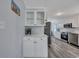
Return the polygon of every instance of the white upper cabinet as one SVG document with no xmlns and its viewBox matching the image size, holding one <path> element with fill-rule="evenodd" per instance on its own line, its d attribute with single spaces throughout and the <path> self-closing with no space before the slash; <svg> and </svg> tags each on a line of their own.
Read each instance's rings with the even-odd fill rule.
<svg viewBox="0 0 79 59">
<path fill-rule="evenodd" d="M 26 15 L 25 18 L 25 26 L 44 26 L 45 25 L 46 15 L 46 10 L 45 9 L 35 8 L 27 8 L 25 14 Z"/>
<path fill-rule="evenodd" d="M 44 12 L 37 12 L 37 24 L 38 24 L 41 25 L 39 24 L 43 25 L 44 23 Z"/>
<path fill-rule="evenodd" d="M 27 24 L 31 24 L 34 23 L 34 12 L 30 11 L 32 12 L 26 12 L 27 14 L 26 18 L 27 20 Z"/>
<path fill-rule="evenodd" d="M 72 27 L 79 27 L 79 16 L 74 16 L 72 19 Z"/>
<path fill-rule="evenodd" d="M 76 16 L 73 16 L 67 19 L 66 22 L 67 23 L 72 23 L 72 27 L 79 27 L 79 15 L 74 15 Z"/>
</svg>

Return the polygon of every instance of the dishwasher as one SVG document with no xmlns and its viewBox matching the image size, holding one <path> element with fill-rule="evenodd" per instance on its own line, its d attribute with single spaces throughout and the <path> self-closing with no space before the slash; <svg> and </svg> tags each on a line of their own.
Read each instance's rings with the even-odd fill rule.
<svg viewBox="0 0 79 59">
<path fill-rule="evenodd" d="M 74 33 L 68 33 L 68 42 L 75 45 L 79 46 L 78 41 L 78 34 Z"/>
</svg>

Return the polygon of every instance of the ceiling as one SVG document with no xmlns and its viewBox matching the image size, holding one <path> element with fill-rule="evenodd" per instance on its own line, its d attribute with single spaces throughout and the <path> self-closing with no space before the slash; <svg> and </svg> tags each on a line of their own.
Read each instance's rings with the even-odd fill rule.
<svg viewBox="0 0 79 59">
<path fill-rule="evenodd" d="M 61 18 L 59 19 L 63 18 L 68 17 L 72 15 L 77 14 L 79 13 L 79 0 L 23 0 L 27 8 L 28 7 L 43 7 L 47 9 L 48 11 L 47 15 L 48 13 L 48 18 L 58 18 L 56 19 Z M 58 16 L 55 14 L 59 12 L 63 12 L 64 13 L 60 16 Z"/>
</svg>

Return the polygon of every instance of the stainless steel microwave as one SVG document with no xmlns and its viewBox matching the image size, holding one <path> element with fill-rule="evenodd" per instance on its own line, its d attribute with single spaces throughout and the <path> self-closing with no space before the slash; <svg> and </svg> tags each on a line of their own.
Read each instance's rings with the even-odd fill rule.
<svg viewBox="0 0 79 59">
<path fill-rule="evenodd" d="M 64 28 L 72 28 L 72 23 L 67 23 L 69 24 L 64 24 Z"/>
</svg>

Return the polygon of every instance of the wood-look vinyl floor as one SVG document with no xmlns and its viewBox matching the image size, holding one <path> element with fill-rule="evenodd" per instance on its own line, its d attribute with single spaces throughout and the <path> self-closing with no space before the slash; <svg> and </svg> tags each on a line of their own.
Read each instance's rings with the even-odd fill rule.
<svg viewBox="0 0 79 59">
<path fill-rule="evenodd" d="M 49 58 L 79 58 L 79 47 L 77 47 L 67 43 L 68 42 L 63 41 L 59 39 L 57 39 L 53 37 L 52 38 L 52 42 L 51 46 L 50 44 L 51 48 L 50 47 L 48 52 Z"/>
</svg>

